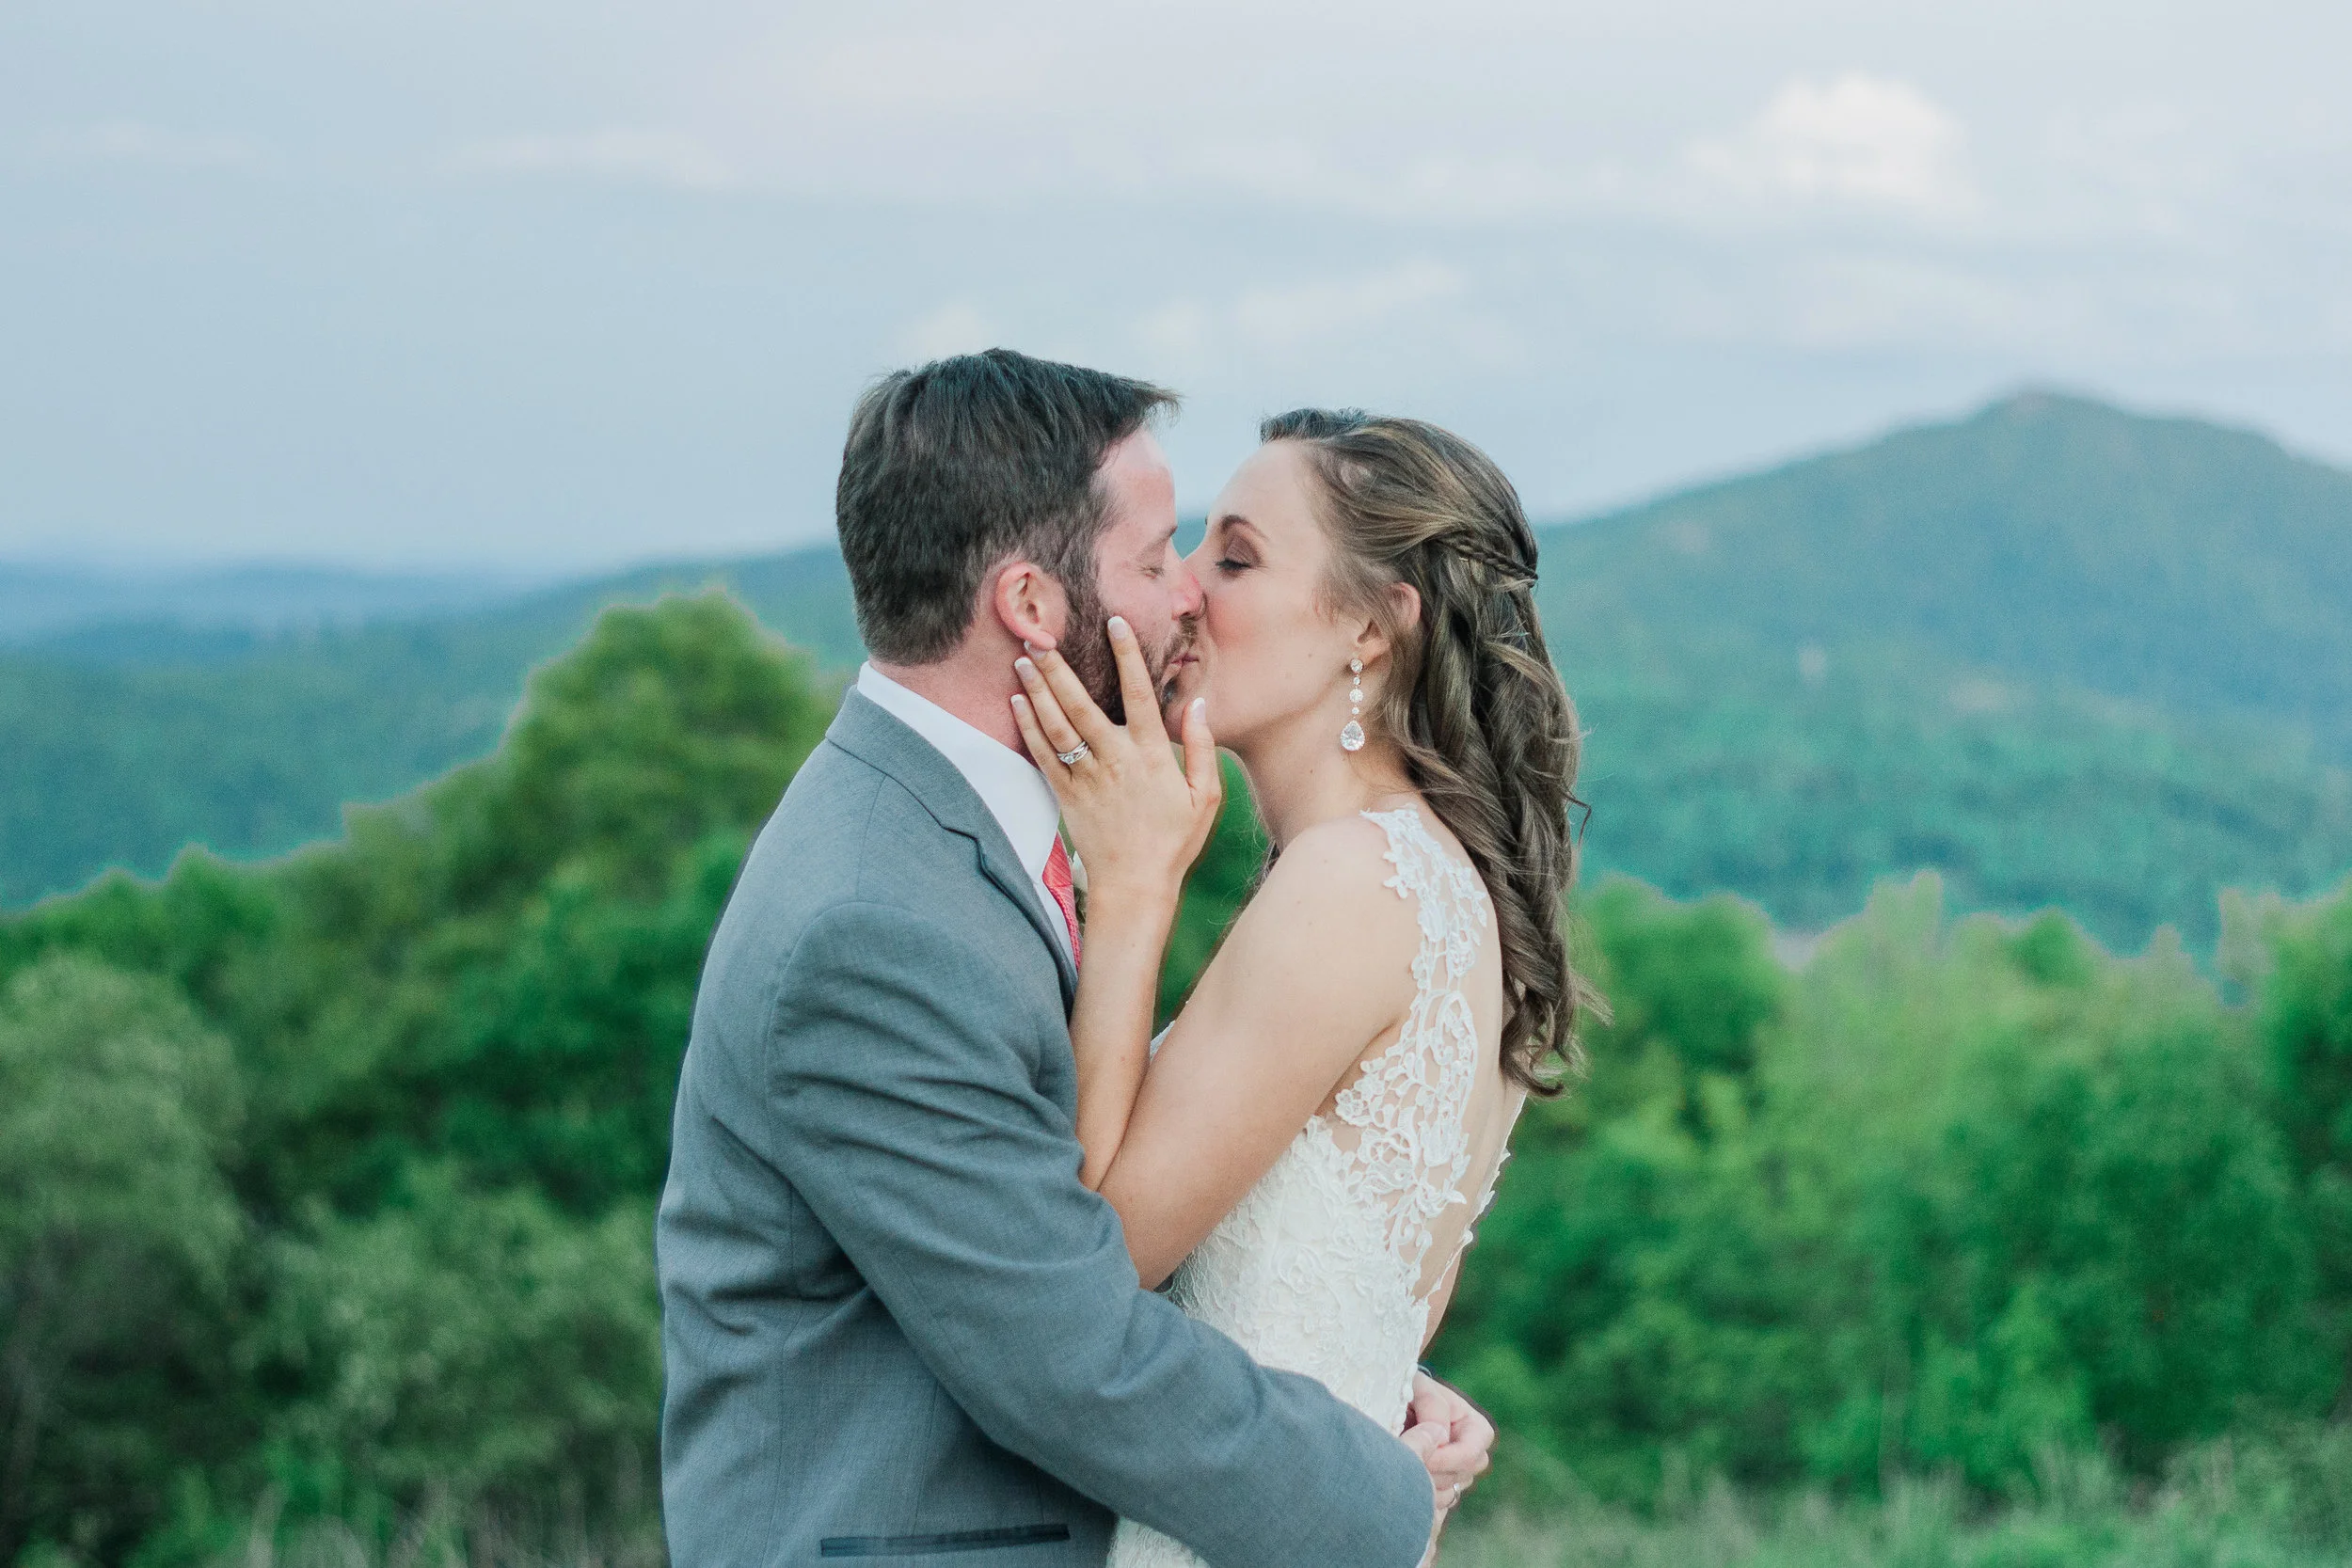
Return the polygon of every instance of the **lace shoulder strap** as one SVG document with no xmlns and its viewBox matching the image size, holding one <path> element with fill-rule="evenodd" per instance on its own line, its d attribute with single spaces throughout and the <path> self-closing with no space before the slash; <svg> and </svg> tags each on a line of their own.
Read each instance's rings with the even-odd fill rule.
<svg viewBox="0 0 2352 1568">
<path fill-rule="evenodd" d="M 1390 842 L 1385 857 L 1394 870 L 1384 885 L 1417 902 L 1422 937 L 1422 952 L 1414 966 L 1417 990 L 1426 990 L 1433 985 L 1458 986 L 1476 959 L 1480 934 L 1487 921 L 1486 895 L 1473 867 L 1452 857 L 1429 832 L 1418 810 L 1408 806 L 1386 813 L 1366 811 L 1362 816 L 1383 829 Z"/>
<path fill-rule="evenodd" d="M 1432 1225 L 1450 1206 L 1470 1201 L 1460 1189 L 1470 1158 L 1465 1125 L 1477 1074 L 1478 1048 L 1473 1017 L 1459 985 L 1476 959 L 1480 932 L 1488 918 L 1485 894 L 1472 868 L 1454 860 L 1429 833 L 1416 809 L 1362 814 L 1386 832 L 1391 875 L 1383 884 L 1417 906 L 1420 939 L 1412 966 L 1414 995 L 1411 1009 L 1394 1042 L 1363 1064 L 1359 1075 L 1335 1099 L 1335 1118 L 1351 1136 L 1334 1135 L 1346 1156 L 1349 1191 L 1385 1215 L 1391 1252 L 1417 1279 L 1434 1243 Z"/>
</svg>

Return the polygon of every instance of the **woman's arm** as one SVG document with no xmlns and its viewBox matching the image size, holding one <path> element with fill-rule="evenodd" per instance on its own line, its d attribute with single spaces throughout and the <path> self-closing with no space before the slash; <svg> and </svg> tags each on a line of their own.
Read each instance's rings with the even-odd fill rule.
<svg viewBox="0 0 2352 1568">
<path fill-rule="evenodd" d="M 1139 1275 L 1156 1286 L 1269 1168 L 1371 1044 L 1399 1022 L 1407 1005 L 1419 932 L 1413 909 L 1386 885 L 1385 834 L 1357 816 L 1317 826 L 1292 843 L 1203 975 L 1154 1061 L 1148 1041 L 1159 965 L 1184 873 L 1205 840 L 1221 782 L 1198 705 L 1185 715 L 1185 769 L 1179 773 L 1165 743 L 1142 658 L 1121 623 L 1113 622 L 1112 643 L 1120 661 L 1130 723 L 1111 726 L 1058 656 L 1043 652 L 1017 666 L 1026 696 L 1013 699 L 1025 741 L 1062 803 L 1066 827 L 1089 871 L 1085 958 L 1072 1022 L 1085 1180 L 1118 1209 Z M 1070 768 L 1057 761 L 1083 738 L 1093 754 Z"/>
<path fill-rule="evenodd" d="M 1292 843 L 1243 912 L 1152 1061 L 1120 1146 L 1097 1188 L 1119 1211 L 1139 1275 L 1151 1286 L 1162 1281 L 1273 1165 L 1370 1047 L 1394 1029 L 1408 1006 L 1418 931 L 1412 910 L 1385 886 L 1384 836 L 1375 825 L 1352 817 L 1313 828 Z"/>
<path fill-rule="evenodd" d="M 1139 648 L 1122 618 L 1112 618 L 1108 627 L 1129 722 L 1111 725 L 1058 653 L 1047 649 L 1015 664 L 1025 693 L 1011 700 L 1024 739 L 1061 803 L 1068 836 L 1087 868 L 1089 886 L 1081 976 L 1070 1023 L 1078 1081 L 1077 1133 L 1084 1150 L 1081 1180 L 1098 1190 L 1121 1144 L 1146 1070 L 1159 974 L 1186 872 L 1200 851 L 1222 802 L 1222 778 L 1200 703 L 1191 704 L 1184 720 L 1184 767 L 1178 768 L 1159 716 L 1156 694 Z M 1089 754 L 1067 766 L 1058 759 L 1083 745 Z"/>
<path fill-rule="evenodd" d="M 1178 893 L 1120 887 L 1096 888 L 1089 869 L 1089 889 L 1085 935 L 1085 958 L 1070 1024 L 1078 1082 L 1076 1132 L 1083 1148 L 1082 1183 L 1099 1191 L 1122 1144 L 1147 1071 L 1159 974 L 1179 900 Z"/>
</svg>

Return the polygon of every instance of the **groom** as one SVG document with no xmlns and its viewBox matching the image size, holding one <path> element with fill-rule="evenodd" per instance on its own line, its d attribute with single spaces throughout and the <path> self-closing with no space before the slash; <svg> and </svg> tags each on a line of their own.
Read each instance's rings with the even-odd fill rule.
<svg viewBox="0 0 2352 1568">
<path fill-rule="evenodd" d="M 1430 1539 L 1434 1504 L 1483 1467 L 1492 1430 L 1452 1392 L 1423 1379 L 1404 1442 L 1301 1376 L 1267 1370 L 1138 1284 L 1112 1209 L 1080 1183 L 1068 1024 L 1079 935 L 1054 796 L 1022 752 L 1008 703 L 1021 642 L 1065 643 L 1104 699 L 1118 693 L 1101 630 L 1108 613 L 1125 615 L 1162 678 L 1184 656 L 1200 591 L 1175 553 L 1172 483 L 1146 423 L 1171 397 L 1135 381 L 996 350 L 888 376 L 854 413 L 837 490 L 838 527 L 869 662 L 751 852 L 707 956 L 682 1076 L 658 1237 L 667 1376 L 663 1436 L 664 1520 L 675 1568 L 740 1568 L 865 1557 L 1028 1568 L 1101 1565 L 1115 1514 L 1157 1527 L 1221 1568 L 1413 1568 Z"/>
</svg>

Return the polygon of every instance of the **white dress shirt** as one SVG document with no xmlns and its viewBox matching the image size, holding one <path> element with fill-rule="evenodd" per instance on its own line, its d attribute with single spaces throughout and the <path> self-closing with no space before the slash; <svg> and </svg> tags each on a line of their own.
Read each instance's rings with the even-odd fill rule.
<svg viewBox="0 0 2352 1568">
<path fill-rule="evenodd" d="M 855 683 L 857 691 L 912 728 L 956 768 L 996 820 L 1031 881 L 1054 935 L 1066 957 L 1070 952 L 1070 940 L 1059 906 L 1044 883 L 1043 873 L 1058 832 L 1059 807 L 1051 788 L 1029 758 L 866 664 L 862 665 Z"/>
</svg>

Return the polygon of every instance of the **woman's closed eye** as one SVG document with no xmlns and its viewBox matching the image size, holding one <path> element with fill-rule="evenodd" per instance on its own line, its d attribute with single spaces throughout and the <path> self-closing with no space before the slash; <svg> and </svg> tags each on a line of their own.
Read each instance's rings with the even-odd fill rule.
<svg viewBox="0 0 2352 1568">
<path fill-rule="evenodd" d="M 1216 569 L 1227 576 L 1233 576 L 1250 568 L 1255 563 L 1228 557 L 1220 559 L 1215 562 Z"/>
</svg>

